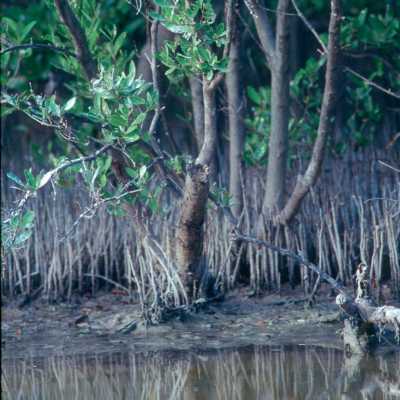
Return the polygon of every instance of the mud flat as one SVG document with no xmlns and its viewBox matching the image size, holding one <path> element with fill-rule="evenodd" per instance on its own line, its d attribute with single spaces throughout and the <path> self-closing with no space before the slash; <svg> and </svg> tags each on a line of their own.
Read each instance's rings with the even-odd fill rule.
<svg viewBox="0 0 400 400">
<path fill-rule="evenodd" d="M 135 352 L 173 350 L 208 350 L 257 345 L 311 345 L 342 349 L 340 332 L 341 328 L 340 314 L 333 298 L 323 295 L 312 308 L 307 307 L 301 292 L 290 292 L 252 298 L 239 290 L 225 297 L 224 301 L 208 304 L 195 312 L 174 316 L 164 323 L 146 327 L 140 317 L 140 310 L 138 304 L 130 304 L 124 296 L 109 294 L 100 295 L 95 298 L 78 297 L 73 304 L 61 303 L 51 305 L 40 299 L 21 309 L 11 302 L 2 306 L 2 359 L 31 357 L 49 357 L 55 355 L 97 354 L 115 351 L 131 351 Z"/>
</svg>

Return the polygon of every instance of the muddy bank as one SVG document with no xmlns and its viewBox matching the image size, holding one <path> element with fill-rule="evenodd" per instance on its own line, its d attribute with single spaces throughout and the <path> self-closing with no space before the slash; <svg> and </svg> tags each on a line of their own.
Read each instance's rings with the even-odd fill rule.
<svg viewBox="0 0 400 400">
<path fill-rule="evenodd" d="M 175 317 L 163 324 L 147 327 L 141 322 L 139 304 L 129 304 L 128 299 L 122 295 L 108 293 L 92 298 L 80 298 L 73 304 L 62 304 L 50 305 L 40 299 L 20 310 L 13 302 L 2 306 L 2 359 L 30 357 L 48 357 L 56 355 L 98 354 L 117 351 L 129 351 L 134 352 L 176 350 L 210 350 L 255 345 L 285 345 L 289 344 L 322 346 L 341 349 L 342 345 L 340 334 L 341 326 L 340 315 L 332 297 L 326 294 L 320 297 L 314 307 L 307 308 L 301 292 L 288 291 L 259 298 L 246 296 L 246 292 L 239 290 L 228 295 L 223 302 L 209 304 L 199 311 Z"/>
</svg>

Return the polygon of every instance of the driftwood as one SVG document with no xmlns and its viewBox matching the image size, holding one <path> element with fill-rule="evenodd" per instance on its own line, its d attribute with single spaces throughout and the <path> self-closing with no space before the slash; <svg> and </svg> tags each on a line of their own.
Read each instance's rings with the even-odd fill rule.
<svg viewBox="0 0 400 400">
<path fill-rule="evenodd" d="M 355 300 L 350 299 L 343 293 L 339 294 L 336 299 L 336 303 L 344 312 L 348 318 L 345 321 L 343 336 L 346 351 L 352 354 L 357 353 L 367 353 L 373 348 L 382 336 L 383 329 L 390 327 L 394 330 L 395 338 L 398 344 L 400 344 L 400 308 L 392 306 L 377 306 L 373 298 L 370 294 L 370 287 L 368 277 L 368 267 L 364 264 L 360 264 L 357 269 L 356 274 L 356 281 L 357 287 Z"/>
<path fill-rule="evenodd" d="M 314 264 L 305 259 L 301 256 L 289 250 L 280 248 L 265 241 L 241 234 L 236 231 L 232 231 L 232 240 L 239 240 L 248 242 L 258 246 L 262 246 L 291 258 L 312 271 L 318 274 L 319 278 L 327 282 L 339 293 L 336 299 L 336 303 L 346 316 L 344 324 L 343 336 L 345 348 L 348 354 L 365 354 L 372 350 L 375 345 L 383 338 L 382 334 L 384 329 L 388 327 L 392 328 L 398 345 L 400 345 L 400 308 L 392 306 L 378 306 L 370 293 L 369 275 L 368 266 L 362 263 L 357 267 L 356 276 L 357 289 L 355 299 L 350 298 L 346 293 L 342 285 L 329 275 L 322 271 Z"/>
</svg>

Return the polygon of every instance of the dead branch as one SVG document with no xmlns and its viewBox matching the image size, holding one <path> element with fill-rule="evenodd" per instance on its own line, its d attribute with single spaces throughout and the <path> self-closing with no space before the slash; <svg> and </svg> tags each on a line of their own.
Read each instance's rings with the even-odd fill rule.
<svg viewBox="0 0 400 400">
<path fill-rule="evenodd" d="M 265 247 L 280 254 L 291 258 L 298 262 L 317 274 L 324 280 L 329 283 L 332 287 L 340 293 L 344 293 L 343 286 L 329 275 L 323 271 L 314 264 L 304 258 L 300 255 L 293 252 L 289 250 L 278 247 L 267 242 L 250 236 L 240 234 L 239 232 L 234 231 L 231 235 L 232 240 L 236 240 L 245 241 L 256 245 Z"/>
<path fill-rule="evenodd" d="M 344 342 L 350 353 L 364 353 L 370 350 L 377 331 L 379 335 L 386 326 L 391 326 L 394 330 L 396 339 L 400 344 L 400 308 L 389 306 L 385 306 L 377 307 L 376 303 L 370 295 L 369 270 L 367 265 L 361 263 L 358 267 L 356 273 L 357 296 L 354 300 L 347 297 L 344 293 L 340 293 L 336 299 L 336 303 L 351 320 L 345 321 L 344 338 Z"/>
</svg>

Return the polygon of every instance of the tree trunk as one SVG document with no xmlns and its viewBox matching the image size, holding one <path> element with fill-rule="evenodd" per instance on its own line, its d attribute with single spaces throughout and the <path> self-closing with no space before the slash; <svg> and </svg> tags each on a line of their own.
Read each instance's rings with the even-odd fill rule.
<svg viewBox="0 0 400 400">
<path fill-rule="evenodd" d="M 184 190 L 184 196 L 181 207 L 181 212 L 176 237 L 176 259 L 184 286 L 190 300 L 196 297 L 199 291 L 204 271 L 202 264 L 202 259 L 204 232 L 204 223 L 206 212 L 206 207 L 209 190 L 209 179 L 211 166 L 215 157 L 217 141 L 216 116 L 215 95 L 214 90 L 209 90 L 207 79 L 203 79 L 204 119 L 204 140 L 199 154 L 193 166 L 191 166 L 187 172 Z"/>
<path fill-rule="evenodd" d="M 203 249 L 204 227 L 203 229 L 209 187 L 208 178 L 208 167 L 203 165 L 195 164 L 187 172 L 181 211 L 176 238 L 176 259 L 181 279 L 189 298 L 194 297 L 198 291 L 202 276 L 202 270 L 201 261 Z"/>
<path fill-rule="evenodd" d="M 243 202 L 242 184 L 241 180 L 242 170 L 242 160 L 244 140 L 243 103 L 243 96 L 240 79 L 240 38 L 236 30 L 231 44 L 229 58 L 229 66 L 226 81 L 226 85 L 229 114 L 229 189 L 232 204 L 231 209 L 235 217 L 238 218 L 242 212 Z"/>
<path fill-rule="evenodd" d="M 331 3 L 331 13 L 329 25 L 329 41 L 327 51 L 327 64 L 325 76 L 325 84 L 318 129 L 317 136 L 310 161 L 304 175 L 298 177 L 295 187 L 283 210 L 278 216 L 278 220 L 282 223 L 287 224 L 296 215 L 303 199 L 310 189 L 315 183 L 320 173 L 324 156 L 324 152 L 327 139 L 332 127 L 332 120 L 334 116 L 335 108 L 338 95 L 337 81 L 339 77 L 340 65 L 340 28 L 341 18 L 340 1 L 334 0 Z"/>
<path fill-rule="evenodd" d="M 267 214 L 273 213 L 280 209 L 283 205 L 285 191 L 288 149 L 289 100 L 290 69 L 289 54 L 289 17 L 288 15 L 290 0 L 280 0 L 277 9 L 277 24 L 274 55 L 271 67 L 271 128 L 269 141 L 266 186 L 263 208 L 263 212 Z"/>
<path fill-rule="evenodd" d="M 204 112 L 202 84 L 200 76 L 193 76 L 195 77 L 190 77 L 189 81 L 191 93 L 192 107 L 195 139 L 197 147 L 197 151 L 200 151 L 203 143 L 204 137 Z"/>
</svg>

